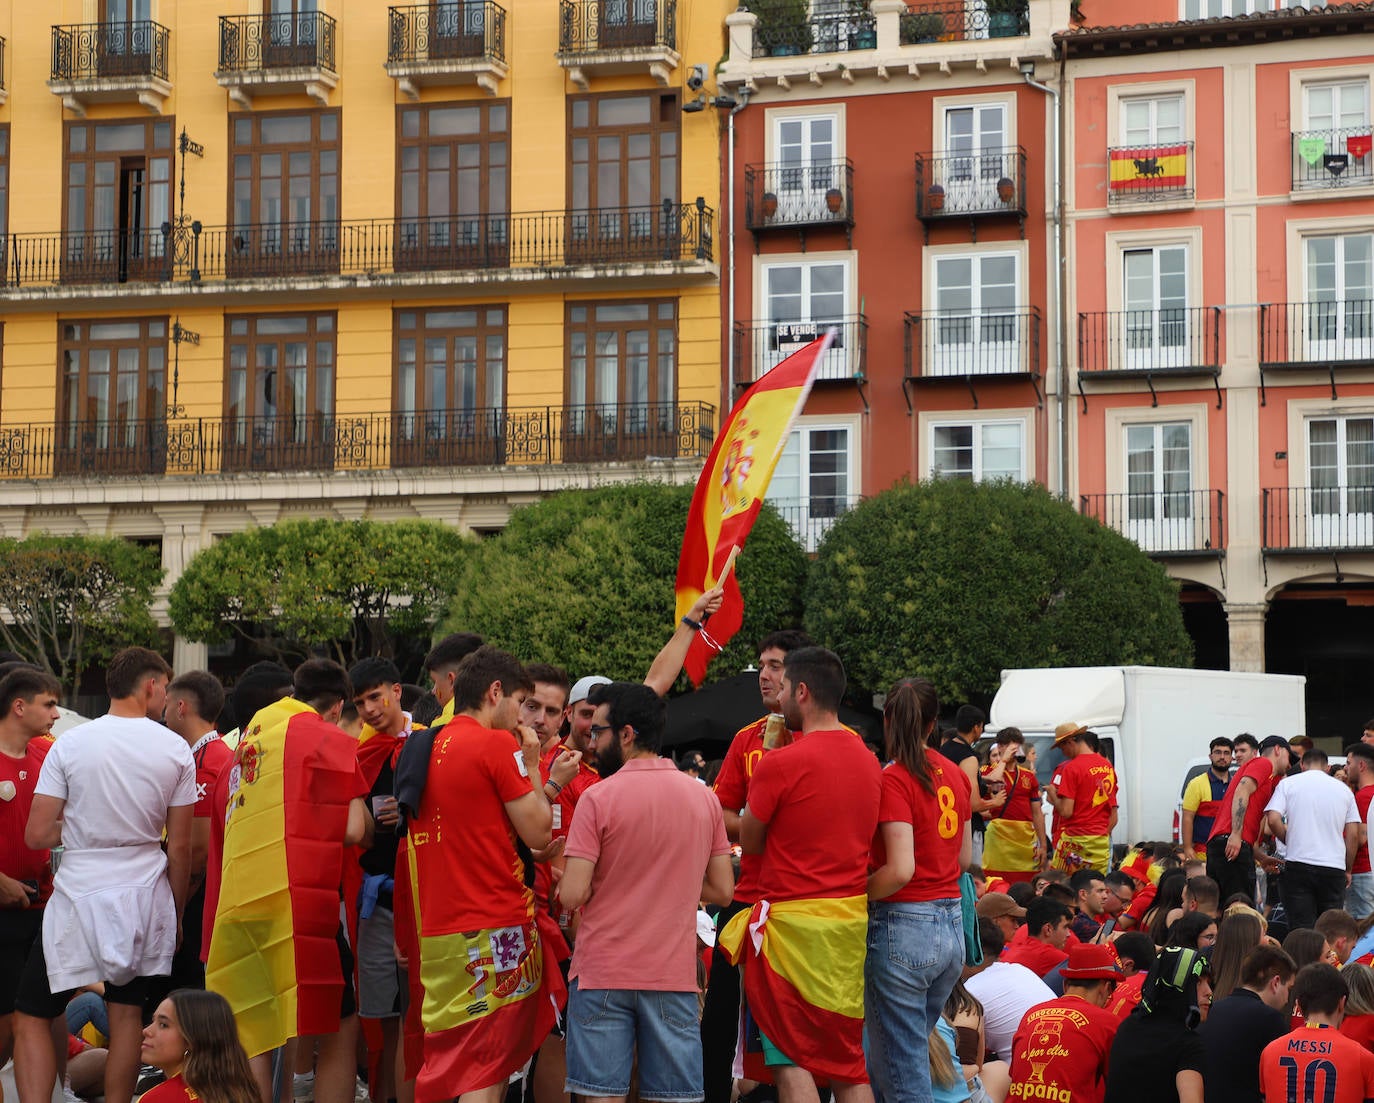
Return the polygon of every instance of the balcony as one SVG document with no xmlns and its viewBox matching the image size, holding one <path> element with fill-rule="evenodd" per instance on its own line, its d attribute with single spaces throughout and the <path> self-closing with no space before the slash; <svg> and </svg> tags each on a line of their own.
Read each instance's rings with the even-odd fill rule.
<svg viewBox="0 0 1374 1103">
<path fill-rule="evenodd" d="M 910 387 L 926 383 L 953 382 L 968 385 L 974 405 L 978 409 L 977 385 L 1002 379 L 1030 380 L 1040 403 L 1044 401 L 1039 389 L 1040 371 L 1041 314 L 1033 307 L 989 308 L 980 311 L 942 310 L 905 314 L 905 366 L 904 391 L 911 409 Z"/>
<path fill-rule="evenodd" d="M 329 278 L 428 286 L 443 283 L 527 283 L 532 279 L 635 278 L 714 275 L 714 211 L 700 199 L 693 203 L 621 208 L 405 219 L 296 222 L 205 227 L 199 223 L 139 232 L 104 231 L 9 235 L 0 239 L 0 285 L 12 293 L 20 289 L 108 284 L 147 284 L 270 281 Z M 149 285 L 148 295 L 166 289 Z"/>
<path fill-rule="evenodd" d="M 559 45 L 557 57 L 573 84 L 586 92 L 592 75 L 650 75 L 658 84 L 667 87 L 680 62 L 677 27 L 677 0 L 559 0 Z"/>
<path fill-rule="evenodd" d="M 830 495 L 814 495 L 805 499 L 767 499 L 788 524 L 805 551 L 809 554 L 815 553 L 826 534 L 837 519 L 856 505 L 860 499 L 856 496 L 838 492 Z M 844 475 L 833 477 L 841 484 L 848 483 Z"/>
<path fill-rule="evenodd" d="M 1030 35 L 1029 0 L 940 0 L 933 2 L 918 0 L 899 19 L 899 40 L 902 45 L 971 40 L 1022 37 Z"/>
<path fill-rule="evenodd" d="M 1192 140 L 1163 144 L 1109 148 L 1108 206 L 1113 209 L 1128 208 L 1134 209 L 1141 205 L 1190 206 L 1194 198 L 1193 164 L 1194 158 Z"/>
<path fill-rule="evenodd" d="M 915 216 L 925 224 L 928 236 L 930 224 L 946 220 L 967 218 L 975 241 L 978 219 L 1000 216 L 1015 216 L 1024 228 L 1027 180 L 1025 151 L 1020 146 L 974 151 L 947 151 L 929 154 L 917 153 L 915 160 Z"/>
<path fill-rule="evenodd" d="M 876 23 L 863 0 L 856 3 L 814 1 L 809 7 L 794 0 L 757 0 L 753 7 L 760 18 L 753 39 L 753 56 L 758 57 L 776 57 L 875 49 L 877 44 Z"/>
<path fill-rule="evenodd" d="M 336 20 L 320 11 L 220 17 L 219 64 L 214 78 L 227 89 L 230 99 L 251 111 L 255 95 L 305 94 L 321 106 L 328 106 L 330 91 L 337 85 L 336 52 Z"/>
<path fill-rule="evenodd" d="M 1344 551 L 1374 551 L 1374 484 L 1369 483 L 1366 468 L 1365 485 L 1316 488 L 1288 487 L 1271 488 L 1263 490 L 1263 551 L 1267 554 L 1329 553 Z"/>
<path fill-rule="evenodd" d="M 82 117 L 91 103 L 136 103 L 158 115 L 171 93 L 168 69 L 170 31 L 152 20 L 52 26 L 50 90 L 61 98 L 64 107 Z"/>
<path fill-rule="evenodd" d="M 1225 504 L 1223 491 L 1199 489 L 1170 492 L 1098 494 L 1080 496 L 1080 511 L 1137 543 L 1144 551 L 1158 558 L 1208 556 L 1220 557 L 1224 555 Z"/>
<path fill-rule="evenodd" d="M 1221 310 L 1217 307 L 1180 307 L 1151 310 L 1134 310 L 1079 314 L 1078 335 L 1078 383 L 1085 410 L 1087 403 L 1082 384 L 1089 379 L 1144 378 L 1157 407 L 1156 377 L 1210 377 L 1217 391 L 1218 409 L 1221 403 L 1219 380 L 1221 359 L 1220 350 Z"/>
<path fill-rule="evenodd" d="M 1374 300 L 1363 299 L 1296 303 L 1262 304 L 1260 308 L 1260 352 L 1261 394 L 1264 395 L 1264 372 L 1278 370 L 1322 371 L 1328 375 L 1333 399 L 1337 397 L 1336 375 L 1339 369 L 1367 369 L 1374 366 Z"/>
<path fill-rule="evenodd" d="M 848 239 L 854 225 L 853 166 L 848 159 L 832 161 L 814 161 L 802 164 L 778 163 L 747 166 L 745 170 L 745 223 L 756 236 L 774 230 L 795 230 L 805 250 L 807 230 L 831 227 L 844 228 Z"/>
<path fill-rule="evenodd" d="M 1295 132 L 1291 134 L 1292 192 L 1330 192 L 1341 189 L 1374 187 L 1374 157 L 1370 154 L 1374 143 L 1374 133 L 1369 125 L 1355 128 Z"/>
<path fill-rule="evenodd" d="M 404 95 L 418 100 L 420 88 L 475 83 L 491 95 L 497 95 L 499 82 L 509 73 L 506 57 L 506 10 L 492 0 L 458 6 L 425 5 L 389 8 L 389 37 L 386 69 Z"/>
<path fill-rule="evenodd" d="M 789 321 L 762 322 L 750 321 L 737 323 L 735 329 L 735 356 L 738 380 L 743 384 L 756 381 L 788 356 L 804 347 L 832 327 L 836 330 L 835 339 L 825 355 L 815 381 L 853 381 L 861 384 L 866 381 L 866 362 L 867 320 L 865 315 L 857 314 L 823 322 Z"/>
<path fill-rule="evenodd" d="M 698 403 L 651 403 L 507 408 L 356 415 L 311 415 L 247 418 L 189 418 L 8 425 L 0 428 L 0 478 L 183 476 L 296 471 L 371 471 L 421 468 L 622 462 L 706 457 L 714 440 L 714 406 Z"/>
</svg>

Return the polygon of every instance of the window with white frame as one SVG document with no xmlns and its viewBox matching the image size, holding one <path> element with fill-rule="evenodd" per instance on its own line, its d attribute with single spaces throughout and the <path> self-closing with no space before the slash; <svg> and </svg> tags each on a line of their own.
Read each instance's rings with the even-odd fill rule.
<svg viewBox="0 0 1374 1103">
<path fill-rule="evenodd" d="M 1193 20 L 1247 15 L 1279 9 L 1325 7 L 1328 0 L 1180 0 L 1180 18 L 1187 20 Z"/>
<path fill-rule="evenodd" d="M 944 180 L 939 181 L 947 190 L 946 204 L 959 209 L 980 210 L 992 204 L 997 182 L 1002 176 L 1013 176 L 1014 166 L 1007 164 L 1007 105 L 1003 103 L 979 103 L 947 107 L 944 112 L 945 160 Z M 978 194 L 958 195 L 958 188 Z M 950 188 L 956 189 L 956 195 L 948 195 Z"/>
<path fill-rule="evenodd" d="M 1025 442 L 1025 423 L 1019 420 L 998 421 L 981 420 L 964 423 L 933 423 L 930 428 L 930 457 L 929 468 L 932 478 L 957 478 L 978 482 L 1000 479 L 1026 481 Z"/>
<path fill-rule="evenodd" d="M 774 119 L 774 160 L 766 175 L 764 191 L 774 193 L 778 204 L 774 219 L 781 223 L 823 220 L 829 216 L 825 195 L 831 188 L 844 188 L 845 180 L 840 164 L 842 155 L 838 148 L 838 116 L 832 115 L 785 116 Z"/>
<path fill-rule="evenodd" d="M 843 424 L 807 424 L 795 428 L 791 433 L 780 456 L 766 495 L 790 524 L 807 551 L 814 551 L 834 520 L 854 504 L 853 427 Z"/>
<path fill-rule="evenodd" d="M 1301 85 L 1302 129 L 1293 134 L 1293 179 L 1295 188 L 1347 186 L 1353 183 L 1367 184 L 1374 179 L 1374 138 L 1371 134 L 1370 115 L 1370 83 L 1367 77 L 1327 81 L 1306 81 Z"/>
<path fill-rule="evenodd" d="M 1164 551 L 1193 547 L 1193 427 L 1190 421 L 1129 424 L 1125 433 L 1126 509 L 1126 534 L 1148 550 Z"/>
<path fill-rule="evenodd" d="M 849 262 L 826 260 L 763 265 L 761 283 L 766 314 L 763 325 L 754 328 L 756 378 L 833 326 L 838 332 L 821 368 L 820 379 L 849 379 L 857 368 L 857 342 L 852 331 L 856 325 L 849 315 Z"/>
<path fill-rule="evenodd" d="M 1307 517 L 1311 544 L 1322 546 L 1361 546 L 1374 543 L 1374 415 L 1359 415 L 1315 417 L 1306 420 L 1309 482 Z"/>
<path fill-rule="evenodd" d="M 1185 139 L 1185 96 L 1181 93 L 1143 97 L 1123 97 L 1120 101 L 1120 145 L 1128 147 L 1152 147 L 1177 143 Z"/>
<path fill-rule="evenodd" d="M 1124 352 L 1124 369 L 1143 370 L 1185 366 L 1192 361 L 1188 304 L 1188 249 L 1186 245 L 1175 244 L 1126 249 L 1122 254 L 1123 307 L 1120 338 Z"/>
<path fill-rule="evenodd" d="M 1306 322 L 1303 331 L 1305 342 L 1304 359 L 1319 361 L 1348 361 L 1374 358 L 1374 270 L 1374 233 L 1308 237 L 1305 242 Z"/>
<path fill-rule="evenodd" d="M 1025 349 L 1020 347 L 1017 305 L 1019 289 L 1019 259 L 1016 253 L 945 254 L 934 258 L 934 313 L 929 326 L 925 327 L 924 372 L 929 375 L 1007 374 L 1019 371 Z"/>
</svg>

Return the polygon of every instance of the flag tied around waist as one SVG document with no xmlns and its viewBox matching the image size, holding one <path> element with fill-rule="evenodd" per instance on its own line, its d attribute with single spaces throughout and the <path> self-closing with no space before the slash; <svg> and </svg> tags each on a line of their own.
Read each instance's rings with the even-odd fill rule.
<svg viewBox="0 0 1374 1103">
<path fill-rule="evenodd" d="M 723 578 L 724 599 L 707 632 L 695 633 L 684 666 L 694 685 L 701 685 L 709 662 L 727 644 L 743 623 L 743 601 L 734 572 L 724 573 L 733 548 L 742 548 L 761 508 L 764 496 L 794 421 L 803 408 L 820 364 L 835 335 L 832 329 L 774 367 L 750 387 L 732 409 L 706 461 L 690 505 L 676 580 L 676 616 L 681 619 L 705 591 Z"/>
</svg>

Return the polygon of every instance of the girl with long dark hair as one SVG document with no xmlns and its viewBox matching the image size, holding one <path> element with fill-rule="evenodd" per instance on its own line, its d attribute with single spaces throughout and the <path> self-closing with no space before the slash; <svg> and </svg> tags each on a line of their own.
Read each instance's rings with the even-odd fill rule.
<svg viewBox="0 0 1374 1103">
<path fill-rule="evenodd" d="M 143 1062 L 162 1069 L 168 1079 L 141 1096 L 142 1103 L 186 1103 L 197 1099 L 204 1103 L 261 1103 L 261 1097 L 242 1047 L 229 1003 L 218 993 L 180 988 L 161 1002 L 144 1034 L 141 1053 Z"/>
</svg>

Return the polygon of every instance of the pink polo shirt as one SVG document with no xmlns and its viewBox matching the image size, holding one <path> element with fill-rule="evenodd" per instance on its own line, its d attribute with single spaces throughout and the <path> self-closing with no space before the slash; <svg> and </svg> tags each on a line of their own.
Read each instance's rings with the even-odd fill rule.
<svg viewBox="0 0 1374 1103">
<path fill-rule="evenodd" d="M 720 802 L 709 788 L 679 771 L 672 761 L 660 758 L 633 759 L 581 796 L 566 845 L 565 856 L 594 862 L 590 897 L 584 907 L 569 974 L 581 988 L 683 992 L 696 990 L 696 913 L 709 858 L 730 853 Z"/>
</svg>

